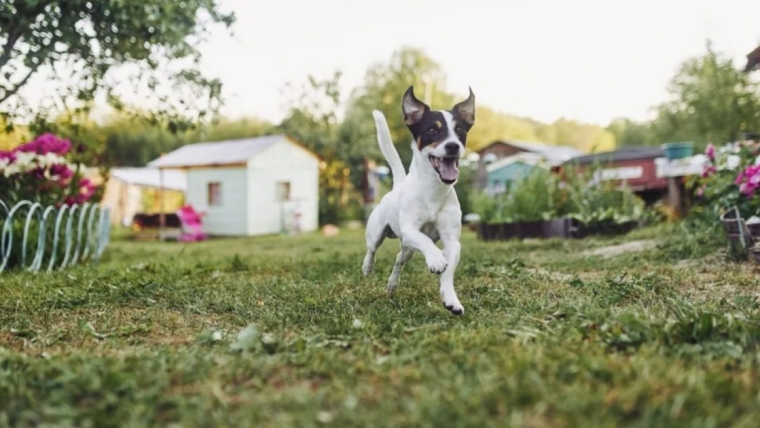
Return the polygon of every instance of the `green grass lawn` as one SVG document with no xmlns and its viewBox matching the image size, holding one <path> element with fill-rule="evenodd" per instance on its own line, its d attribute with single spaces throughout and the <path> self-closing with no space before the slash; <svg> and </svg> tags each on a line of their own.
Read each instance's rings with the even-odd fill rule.
<svg viewBox="0 0 760 428">
<path fill-rule="evenodd" d="M 479 427 L 488 426 L 563 427 L 619 426 L 668 427 L 758 426 L 760 422 L 760 317 L 758 299 L 760 280 L 751 263 L 729 263 L 718 253 L 683 261 L 674 248 L 644 246 L 642 251 L 616 252 L 605 247 L 633 241 L 660 239 L 673 229 L 663 227 L 635 232 L 627 237 L 570 241 L 481 243 L 469 232 L 463 238 L 462 260 L 456 275 L 456 290 L 467 312 L 459 318 L 441 307 L 436 276 L 428 272 L 419 253 L 405 269 L 396 295 L 386 296 L 385 285 L 398 245 L 391 240 L 379 251 L 374 276 L 365 279 L 359 274 L 365 245 L 358 230 L 330 238 L 316 236 L 218 240 L 197 244 L 113 241 L 99 267 L 82 266 L 51 274 L 1 274 L 0 283 L 0 426 L 88 426 L 267 427 L 350 426 Z"/>
</svg>

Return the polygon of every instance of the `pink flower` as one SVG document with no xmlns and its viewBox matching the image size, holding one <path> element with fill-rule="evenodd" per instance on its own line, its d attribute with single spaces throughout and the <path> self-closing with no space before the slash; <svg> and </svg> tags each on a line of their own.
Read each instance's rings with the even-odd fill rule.
<svg viewBox="0 0 760 428">
<path fill-rule="evenodd" d="M 712 161 L 716 160 L 715 159 L 715 146 L 711 143 L 709 143 L 706 148 L 705 153 L 708 158 Z"/>
<path fill-rule="evenodd" d="M 701 198 L 704 196 L 705 186 L 700 186 L 702 187 L 698 188 L 696 193 L 697 197 Z"/>
<path fill-rule="evenodd" d="M 94 194 L 97 187 L 91 180 L 87 178 L 83 178 L 79 183 L 80 187 L 79 191 L 78 200 L 82 203 L 90 199 Z"/>
<path fill-rule="evenodd" d="M 10 162 L 8 163 L 13 163 L 16 159 L 16 154 L 12 151 L 4 151 L 0 150 L 0 160 L 7 160 Z"/>
<path fill-rule="evenodd" d="M 74 172 L 69 166 L 62 164 L 55 164 L 50 167 L 50 175 L 58 178 L 64 183 L 74 176 Z"/>
<path fill-rule="evenodd" d="M 36 179 L 39 180 L 44 180 L 45 178 L 45 169 L 41 167 L 37 167 L 32 170 L 28 173 L 31 175 Z"/>
<path fill-rule="evenodd" d="M 702 177 L 705 178 L 706 178 L 713 174 L 717 172 L 717 171 L 716 167 L 712 165 L 707 165 L 703 170 Z"/>
<path fill-rule="evenodd" d="M 750 197 L 753 196 L 757 189 L 760 188 L 760 166 L 755 166 L 751 165 L 746 168 L 737 175 L 735 182 L 739 187 L 740 192 L 746 196 Z"/>
<path fill-rule="evenodd" d="M 16 148 L 16 151 L 21 152 L 26 152 L 40 154 L 55 153 L 53 154 L 63 155 L 67 154 L 71 148 L 71 142 L 68 140 L 62 139 L 51 133 L 46 133 L 39 136 L 32 141 L 22 145 Z"/>
</svg>

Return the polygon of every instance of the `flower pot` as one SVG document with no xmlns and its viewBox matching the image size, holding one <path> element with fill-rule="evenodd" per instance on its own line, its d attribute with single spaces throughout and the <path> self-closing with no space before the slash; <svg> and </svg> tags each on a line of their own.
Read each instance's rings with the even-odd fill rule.
<svg viewBox="0 0 760 428">
<path fill-rule="evenodd" d="M 752 240 L 756 242 L 760 242 L 760 222 L 756 222 L 748 223 L 750 222 L 745 222 L 745 224 Z"/>
<path fill-rule="evenodd" d="M 544 222 L 544 233 L 546 237 L 551 238 L 559 237 L 560 238 L 571 238 L 577 227 L 577 222 L 568 217 L 551 220 Z"/>
<path fill-rule="evenodd" d="M 750 253 L 752 257 L 756 264 L 760 265 L 760 246 L 756 245 L 750 249 Z"/>
<path fill-rule="evenodd" d="M 693 155 L 694 147 L 694 142 L 674 142 L 664 144 L 660 147 L 663 149 L 666 159 L 670 161 L 678 159 L 689 157 Z"/>
<path fill-rule="evenodd" d="M 536 221 L 529 221 L 521 222 L 517 223 L 517 236 L 519 239 L 540 238 L 544 237 L 544 232 L 543 221 L 540 220 Z"/>
<path fill-rule="evenodd" d="M 752 235 L 743 220 L 737 217 L 737 213 L 736 210 L 728 210 L 721 215 L 719 219 L 732 245 L 742 244 L 742 239 L 744 239 L 744 246 L 749 247 L 753 245 L 754 241 Z"/>
<path fill-rule="evenodd" d="M 499 240 L 508 240 L 518 236 L 518 229 L 516 223 L 501 223 L 499 226 Z"/>
<path fill-rule="evenodd" d="M 491 241 L 494 237 L 494 225 L 484 223 L 478 224 L 478 234 L 481 240 L 486 241 Z"/>
</svg>

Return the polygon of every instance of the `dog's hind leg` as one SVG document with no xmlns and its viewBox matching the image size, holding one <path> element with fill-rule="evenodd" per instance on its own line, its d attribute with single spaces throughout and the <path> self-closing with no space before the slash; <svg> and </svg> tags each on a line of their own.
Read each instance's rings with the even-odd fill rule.
<svg viewBox="0 0 760 428">
<path fill-rule="evenodd" d="M 366 239 L 367 251 L 362 266 L 362 271 L 365 276 L 369 276 L 372 272 L 374 264 L 376 251 L 382 244 L 387 235 L 386 227 L 380 225 L 374 224 L 372 217 L 369 218 L 366 230 Z"/>
<path fill-rule="evenodd" d="M 393 267 L 392 272 L 388 280 L 387 287 L 387 292 L 391 293 L 395 290 L 399 283 L 400 277 L 401 272 L 405 264 L 411 260 L 415 252 L 412 248 L 408 247 L 402 245 L 400 251 L 397 255 L 396 260 Z"/>
</svg>

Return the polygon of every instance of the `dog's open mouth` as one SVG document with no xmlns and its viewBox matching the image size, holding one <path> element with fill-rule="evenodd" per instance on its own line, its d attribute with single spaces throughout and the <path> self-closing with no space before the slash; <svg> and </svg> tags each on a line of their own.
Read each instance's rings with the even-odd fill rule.
<svg viewBox="0 0 760 428">
<path fill-rule="evenodd" d="M 443 183 L 448 184 L 453 184 L 457 180 L 459 172 L 458 168 L 459 162 L 459 157 L 444 157 L 440 158 L 430 155 L 429 160 Z"/>
</svg>

